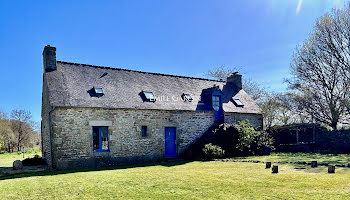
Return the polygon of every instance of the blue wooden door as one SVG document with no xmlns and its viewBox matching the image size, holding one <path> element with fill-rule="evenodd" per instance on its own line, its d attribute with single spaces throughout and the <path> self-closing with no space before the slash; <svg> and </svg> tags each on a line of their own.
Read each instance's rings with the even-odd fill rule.
<svg viewBox="0 0 350 200">
<path fill-rule="evenodd" d="M 215 117 L 215 121 L 223 121 L 224 119 L 223 110 L 221 109 L 217 111 L 215 111 L 214 115 Z"/>
<path fill-rule="evenodd" d="M 171 158 L 176 157 L 176 128 L 174 127 L 165 127 L 165 157 L 167 158 Z"/>
</svg>

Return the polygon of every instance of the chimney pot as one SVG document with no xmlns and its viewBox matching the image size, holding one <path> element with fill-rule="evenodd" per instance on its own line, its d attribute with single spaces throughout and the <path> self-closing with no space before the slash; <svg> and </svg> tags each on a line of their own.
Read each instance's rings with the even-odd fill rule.
<svg viewBox="0 0 350 200">
<path fill-rule="evenodd" d="M 43 54 L 43 64 L 45 72 L 49 72 L 54 71 L 57 69 L 56 62 L 56 47 L 53 47 L 49 45 L 47 45 L 44 47 Z"/>
</svg>

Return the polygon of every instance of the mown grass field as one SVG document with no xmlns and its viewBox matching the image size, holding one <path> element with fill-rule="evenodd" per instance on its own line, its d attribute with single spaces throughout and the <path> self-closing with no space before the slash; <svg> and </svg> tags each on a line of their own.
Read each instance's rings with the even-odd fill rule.
<svg viewBox="0 0 350 200">
<path fill-rule="evenodd" d="M 71 171 L 51 172 L 21 175 L 5 179 L 0 181 L 0 199 L 328 199 L 350 199 L 350 172 L 347 168 L 337 169 L 336 174 L 328 174 L 326 167 L 320 167 L 316 169 L 307 169 L 303 170 L 297 169 L 290 165 L 279 165 L 280 174 L 271 174 L 271 169 L 265 169 L 265 165 L 260 163 L 241 163 L 216 161 L 206 162 L 195 162 L 162 163 L 154 165 L 130 166 L 92 171 Z"/>
<path fill-rule="evenodd" d="M 0 154 L 0 167 L 12 167 L 13 163 L 13 161 L 18 160 L 22 160 L 26 158 L 30 158 L 36 156 L 34 155 L 38 155 L 41 156 L 41 152 L 40 149 L 35 149 L 31 150 L 26 150 L 23 155 L 23 152 L 5 153 Z"/>
<path fill-rule="evenodd" d="M 350 154 L 328 154 L 308 153 L 271 153 L 271 155 L 265 156 L 254 156 L 238 158 L 235 159 L 248 160 L 255 160 L 264 161 L 279 162 L 277 161 L 286 162 L 298 162 L 302 161 L 309 162 L 315 160 L 319 162 L 319 163 L 340 164 L 346 164 L 350 163 Z"/>
</svg>

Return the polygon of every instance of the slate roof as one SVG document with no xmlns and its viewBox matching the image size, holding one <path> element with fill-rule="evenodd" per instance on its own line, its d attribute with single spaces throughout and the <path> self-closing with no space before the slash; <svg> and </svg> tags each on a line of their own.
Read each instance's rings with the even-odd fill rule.
<svg viewBox="0 0 350 200">
<path fill-rule="evenodd" d="M 200 98 L 203 90 L 217 86 L 223 91 L 223 108 L 225 112 L 246 113 L 252 113 L 261 114 L 260 109 L 244 90 L 239 90 L 234 86 L 223 81 L 217 81 L 206 79 L 144 72 L 115 68 L 57 61 L 57 70 L 50 72 L 45 72 L 49 93 L 49 102 L 51 106 L 86 107 L 115 108 L 146 109 L 169 110 L 202 111 L 213 111 L 212 107 L 208 105 Z M 141 91 L 152 91 L 158 100 L 155 102 L 144 102 L 140 95 Z M 103 87 L 104 95 L 100 97 L 91 96 L 89 92 L 94 87 Z M 193 97 L 193 102 L 184 102 L 181 98 L 182 93 L 188 93 Z M 245 107 L 236 107 L 231 100 L 232 97 L 239 98 Z"/>
</svg>

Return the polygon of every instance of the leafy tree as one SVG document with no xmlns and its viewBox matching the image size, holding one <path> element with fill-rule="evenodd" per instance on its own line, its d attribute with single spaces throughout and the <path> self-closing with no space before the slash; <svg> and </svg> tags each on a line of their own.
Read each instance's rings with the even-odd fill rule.
<svg viewBox="0 0 350 200">
<path fill-rule="evenodd" d="M 300 46 L 295 50 L 291 64 L 291 70 L 293 78 L 288 80 L 289 86 L 295 93 L 295 100 L 301 110 L 309 115 L 318 122 L 328 125 L 334 129 L 337 129 L 338 123 L 345 123 L 349 113 L 350 75 L 350 3 L 342 10 L 334 10 L 318 19 L 315 27 L 309 38 Z"/>
</svg>

